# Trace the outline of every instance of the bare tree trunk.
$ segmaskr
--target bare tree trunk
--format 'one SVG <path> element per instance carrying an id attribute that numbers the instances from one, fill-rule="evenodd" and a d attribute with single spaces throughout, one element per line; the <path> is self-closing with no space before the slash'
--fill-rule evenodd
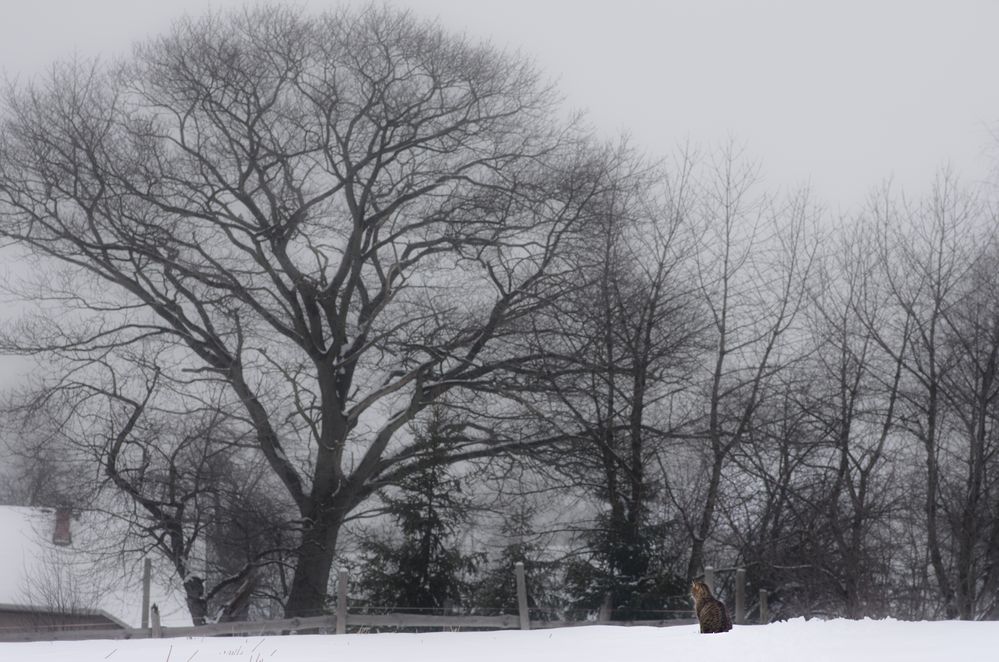
<path id="1" fill-rule="evenodd" d="M 322 615 L 328 608 L 328 589 L 336 547 L 337 534 L 341 523 L 335 519 L 335 515 L 316 513 L 309 526 L 303 531 L 301 541 L 296 554 L 296 560 L 289 593 L 285 608 L 285 613 L 305 617 Z"/>

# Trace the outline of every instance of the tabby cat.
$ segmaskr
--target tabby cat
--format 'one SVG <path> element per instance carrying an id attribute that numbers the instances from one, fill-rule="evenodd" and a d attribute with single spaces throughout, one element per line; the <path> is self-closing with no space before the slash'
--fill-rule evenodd
<path id="1" fill-rule="evenodd" d="M 701 633 L 717 633 L 726 632 L 732 629 L 732 623 L 724 603 L 713 597 L 707 584 L 701 581 L 694 581 L 691 586 L 691 594 L 694 600 L 695 611 L 699 621 Z"/>

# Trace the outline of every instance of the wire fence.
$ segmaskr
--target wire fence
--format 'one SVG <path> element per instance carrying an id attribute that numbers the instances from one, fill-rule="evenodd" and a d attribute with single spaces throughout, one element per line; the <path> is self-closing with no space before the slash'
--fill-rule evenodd
<path id="1" fill-rule="evenodd" d="M 346 571 L 338 573 L 337 599 L 334 612 L 294 618 L 207 624 L 199 626 L 171 627 L 161 626 L 157 608 L 150 609 L 150 628 L 109 627 L 110 623 L 73 622 L 70 615 L 62 615 L 58 621 L 4 625 L 0 618 L 0 641 L 27 641 L 83 639 L 121 639 L 171 637 L 252 636 L 306 633 L 357 633 L 395 631 L 400 629 L 447 630 L 543 629 L 601 624 L 630 626 L 641 625 L 664 627 L 697 623 L 691 608 L 642 609 L 639 618 L 629 617 L 637 612 L 626 609 L 616 609 L 608 602 L 599 609 L 570 609 L 529 606 L 522 563 L 515 566 L 518 606 L 514 609 L 474 606 L 448 605 L 440 607 L 377 606 L 360 603 L 348 605 Z M 744 583 L 737 573 L 736 623 L 746 623 L 745 596 L 738 590 Z M 767 622 L 766 593 L 760 591 L 759 602 L 750 609 L 759 613 L 759 623 Z"/>

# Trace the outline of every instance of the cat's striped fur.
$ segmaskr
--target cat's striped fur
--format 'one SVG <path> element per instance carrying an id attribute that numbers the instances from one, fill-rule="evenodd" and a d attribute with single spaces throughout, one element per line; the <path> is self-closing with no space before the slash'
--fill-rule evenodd
<path id="1" fill-rule="evenodd" d="M 724 603 L 713 597 L 707 584 L 701 581 L 694 581 L 691 586 L 691 594 L 694 600 L 695 611 L 700 625 L 700 633 L 717 633 L 726 632 L 732 629 L 732 623 Z"/>

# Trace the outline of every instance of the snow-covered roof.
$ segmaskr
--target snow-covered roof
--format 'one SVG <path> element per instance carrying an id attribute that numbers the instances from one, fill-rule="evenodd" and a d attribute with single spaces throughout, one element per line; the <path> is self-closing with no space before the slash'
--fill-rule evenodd
<path id="1" fill-rule="evenodd" d="M 116 519 L 98 511 L 73 511 L 69 521 L 69 537 L 58 544 L 54 540 L 64 536 L 56 533 L 56 509 L 10 506 L 0 506 L 0 607 L 61 613 L 102 614 L 123 625 L 137 627 L 141 625 L 143 556 L 138 552 L 130 551 L 124 545 L 125 525 Z M 152 564 L 151 601 L 159 606 L 162 625 L 190 625 L 191 621 L 179 584 L 168 569 L 154 559 Z"/>

